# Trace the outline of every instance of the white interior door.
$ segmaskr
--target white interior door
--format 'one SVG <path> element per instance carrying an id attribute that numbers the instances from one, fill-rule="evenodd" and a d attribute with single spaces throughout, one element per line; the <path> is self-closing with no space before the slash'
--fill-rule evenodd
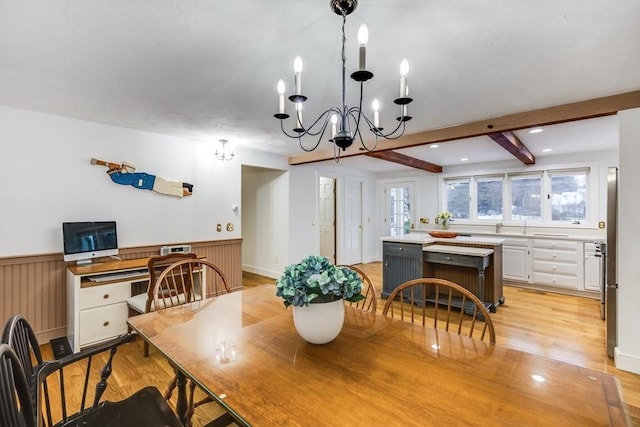
<path id="1" fill-rule="evenodd" d="M 344 208 L 345 226 L 344 246 L 345 250 L 344 258 L 341 262 L 345 264 L 358 264 L 362 262 L 362 189 L 363 183 L 361 179 L 355 178 L 345 177 L 345 204 Z"/>
<path id="2" fill-rule="evenodd" d="M 335 180 L 332 178 L 320 177 L 319 182 L 319 220 L 320 242 L 320 254 L 335 263 L 336 232 L 335 223 Z"/>

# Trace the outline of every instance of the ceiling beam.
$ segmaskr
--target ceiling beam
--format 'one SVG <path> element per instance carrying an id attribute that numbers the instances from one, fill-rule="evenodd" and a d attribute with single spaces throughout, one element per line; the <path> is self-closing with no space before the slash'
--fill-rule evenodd
<path id="1" fill-rule="evenodd" d="M 435 164 L 400 153 L 389 150 L 387 151 L 381 151 L 367 152 L 365 155 L 379 159 L 388 161 L 434 173 L 441 173 L 443 169 L 442 166 Z"/>
<path id="2" fill-rule="evenodd" d="M 616 114 L 618 111 L 640 107 L 640 90 L 610 96 L 523 112 L 439 129 L 435 129 L 406 135 L 396 140 L 382 140 L 378 142 L 375 152 L 399 149 L 484 135 L 490 133 L 512 131 L 531 127 L 555 124 L 580 120 Z M 288 157 L 290 166 L 334 159 L 333 150 L 317 151 Z M 356 143 L 349 149 L 340 153 L 340 157 L 348 157 L 366 154 L 358 148 Z"/>
<path id="3" fill-rule="evenodd" d="M 529 165 L 535 164 L 535 157 L 531 152 L 513 132 L 501 132 L 496 133 L 490 133 L 486 135 L 510 153 L 524 164 Z"/>

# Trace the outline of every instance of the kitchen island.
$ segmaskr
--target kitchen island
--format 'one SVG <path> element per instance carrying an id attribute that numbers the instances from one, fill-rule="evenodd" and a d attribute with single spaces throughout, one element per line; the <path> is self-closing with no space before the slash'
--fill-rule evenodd
<path id="1" fill-rule="evenodd" d="M 468 289 L 487 303 L 493 311 L 504 302 L 502 276 L 502 245 L 503 239 L 488 237 L 478 237 L 460 236 L 453 238 L 435 238 L 423 233 L 395 236 L 382 237 L 383 247 L 383 283 L 382 298 L 387 298 L 395 288 L 406 281 L 424 277 L 436 277 L 452 281 Z M 433 262 L 430 256 L 425 256 L 424 248 L 433 245 L 444 245 L 448 247 L 462 247 L 488 249 L 492 252 L 487 254 L 488 264 L 484 266 L 480 281 L 478 268 L 453 263 Z M 447 251 L 437 251 L 446 255 Z M 453 249 L 447 252 L 458 252 Z"/>

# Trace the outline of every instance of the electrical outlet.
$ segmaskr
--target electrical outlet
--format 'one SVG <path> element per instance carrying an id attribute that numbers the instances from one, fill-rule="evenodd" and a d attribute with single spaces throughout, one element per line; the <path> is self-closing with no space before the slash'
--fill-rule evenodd
<path id="1" fill-rule="evenodd" d="M 216 226 L 216 230 L 217 232 L 221 232 L 222 230 L 222 225 L 218 223 Z"/>
<path id="2" fill-rule="evenodd" d="M 598 226 L 599 229 L 605 229 L 605 221 L 599 221 Z"/>

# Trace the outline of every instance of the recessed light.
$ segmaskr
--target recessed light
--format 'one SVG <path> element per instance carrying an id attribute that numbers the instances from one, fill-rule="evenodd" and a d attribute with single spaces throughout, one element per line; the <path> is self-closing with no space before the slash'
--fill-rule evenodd
<path id="1" fill-rule="evenodd" d="M 544 131 L 544 129 L 542 128 L 533 128 L 528 131 L 528 133 L 533 134 L 539 133 Z"/>
<path id="2" fill-rule="evenodd" d="M 437 148 L 440 146 L 437 144 L 433 144 L 429 145 L 429 148 Z"/>
<path id="3" fill-rule="evenodd" d="M 546 148 L 544 149 L 540 150 L 543 152 L 550 152 L 553 150 L 550 148 Z"/>
<path id="4" fill-rule="evenodd" d="M 468 158 L 462 158 L 459 160 L 465 162 L 469 160 Z"/>

